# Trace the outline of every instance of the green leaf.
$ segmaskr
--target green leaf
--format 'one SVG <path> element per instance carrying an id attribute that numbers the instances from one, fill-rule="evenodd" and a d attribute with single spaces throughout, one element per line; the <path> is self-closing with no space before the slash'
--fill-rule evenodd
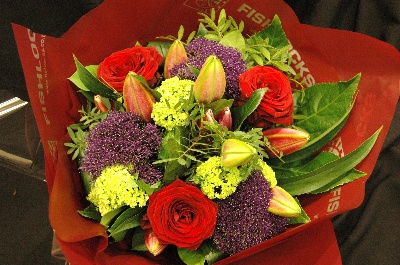
<path id="1" fill-rule="evenodd" d="M 132 228 L 139 226 L 143 215 L 143 208 L 142 208 L 136 207 L 138 208 L 129 208 L 124 211 L 115 221 L 108 230 L 110 232 L 110 236 L 114 238 L 117 242 L 123 239 L 125 234 L 124 232 Z"/>
<path id="2" fill-rule="evenodd" d="M 146 246 L 144 236 L 144 230 L 139 227 L 137 228 L 136 228 L 133 234 L 132 241 L 132 250 L 141 251 L 148 251 L 148 249 Z"/>
<path id="3" fill-rule="evenodd" d="M 78 211 L 78 213 L 84 217 L 98 221 L 102 220 L 101 219 L 101 215 L 100 213 L 93 204 L 90 204 L 88 207 L 81 211 Z"/>
<path id="4" fill-rule="evenodd" d="M 306 163 L 300 163 L 299 166 L 292 166 L 287 164 L 283 164 L 279 166 L 272 166 L 273 169 L 279 182 L 280 179 L 294 177 L 311 172 L 327 164 L 340 158 L 338 156 L 330 152 L 321 152 L 310 161 Z"/>
<path id="5" fill-rule="evenodd" d="M 153 42 L 148 42 L 147 45 L 149 47 L 154 47 L 163 58 L 166 58 L 166 56 L 170 47 L 172 43 L 164 41 L 165 42 L 159 41 L 151 41 Z"/>
<path id="6" fill-rule="evenodd" d="M 178 254 L 182 261 L 187 265 L 204 265 L 204 264 L 206 260 L 204 255 L 201 250 L 194 250 L 194 251 L 183 248 L 178 248 Z"/>
<path id="7" fill-rule="evenodd" d="M 284 167 L 291 168 L 290 163 L 298 163 L 302 160 L 307 159 L 314 154 L 314 152 L 322 148 L 332 140 L 343 127 L 347 121 L 348 115 L 341 118 L 337 126 L 335 127 L 327 134 L 322 138 L 317 141 L 315 141 L 311 144 L 309 144 L 305 147 L 295 152 L 288 155 L 283 156 L 281 160 L 277 158 L 271 159 L 270 158 L 269 163 L 274 169 L 275 166 L 284 164 Z"/>
<path id="8" fill-rule="evenodd" d="M 356 149 L 354 151 L 339 159 L 329 163 L 311 172 L 291 178 L 283 178 L 279 179 L 279 185 L 293 196 L 307 193 L 311 193 L 327 187 L 331 183 L 340 183 L 344 178 L 349 176 L 345 174 L 349 171 L 363 160 L 371 150 L 375 143 L 380 131 L 383 128 L 381 127 L 370 137 L 365 141 Z"/>
<path id="9" fill-rule="evenodd" d="M 184 32 L 184 28 L 181 24 L 180 27 L 178 31 L 178 40 L 181 40 L 183 36 Z"/>
<path id="10" fill-rule="evenodd" d="M 289 45 L 289 42 L 284 31 L 282 27 L 281 21 L 277 15 L 275 15 L 270 25 L 262 30 L 258 32 L 249 39 L 255 40 L 258 36 L 264 39 L 268 38 L 269 40 L 269 45 L 279 49 Z"/>
<path id="11" fill-rule="evenodd" d="M 305 116 L 306 118 L 298 121 L 295 125 L 307 131 L 310 135 L 310 141 L 303 147 L 306 147 L 314 143 L 322 138 L 335 128 L 349 113 L 353 106 L 354 100 L 354 96 L 357 90 L 358 84 L 360 80 L 360 73 L 347 82 L 325 83 L 317 84 L 308 88 L 304 89 L 304 95 L 303 100 L 297 108 L 300 110 L 300 114 Z"/>
<path id="12" fill-rule="evenodd" d="M 239 130 L 242 124 L 247 117 L 257 108 L 265 94 L 267 90 L 267 88 L 263 88 L 254 91 L 250 99 L 242 105 L 233 109 L 232 111 L 233 129 L 234 130 Z"/>
<path id="13" fill-rule="evenodd" d="M 215 101 L 207 105 L 206 105 L 205 109 L 210 109 L 216 114 L 218 113 L 226 107 L 232 108 L 231 107 L 232 105 L 234 100 L 232 99 L 222 99 Z"/>
<path id="14" fill-rule="evenodd" d="M 244 49 L 246 44 L 243 36 L 239 30 L 233 30 L 235 31 L 231 31 L 224 35 L 224 37 L 220 40 L 220 44 L 227 46 L 232 47 L 240 51 Z"/>
<path id="15" fill-rule="evenodd" d="M 117 216 L 127 208 L 127 207 L 124 206 L 117 209 L 111 211 L 105 214 L 100 221 L 100 222 L 104 227 L 108 227 L 109 225 L 116 217 Z"/>
<path id="16" fill-rule="evenodd" d="M 80 80 L 86 88 L 90 90 L 92 92 L 97 95 L 101 95 L 102 96 L 113 100 L 117 100 L 121 95 L 115 91 L 108 87 L 95 76 L 81 64 L 75 56 L 74 55 L 74 60 L 77 68 L 77 72 Z"/>
<path id="17" fill-rule="evenodd" d="M 225 254 L 217 249 L 216 245 L 210 240 L 204 240 L 199 248 L 205 257 L 208 265 L 210 265 L 217 262 L 222 259 L 226 257 L 226 254 Z"/>
<path id="18" fill-rule="evenodd" d="M 353 168 L 344 174 L 337 180 L 333 181 L 322 187 L 310 193 L 315 194 L 316 194 L 324 192 L 331 190 L 336 187 L 353 181 L 362 177 L 366 176 L 366 173 Z"/>

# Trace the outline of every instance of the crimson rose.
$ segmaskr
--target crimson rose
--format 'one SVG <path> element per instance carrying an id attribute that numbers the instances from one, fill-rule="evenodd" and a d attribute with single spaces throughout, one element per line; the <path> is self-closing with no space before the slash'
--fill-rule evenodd
<path id="1" fill-rule="evenodd" d="M 149 203 L 147 215 L 153 230 L 157 236 L 161 244 L 173 244 L 179 247 L 194 250 L 198 248 L 202 242 L 213 234 L 216 223 L 218 209 L 217 204 L 208 199 L 198 188 L 191 184 L 182 181 L 178 179 L 171 184 L 152 194 L 149 199 Z"/>
<path id="2" fill-rule="evenodd" d="M 133 47 L 118 51 L 113 53 L 102 61 L 99 65 L 97 72 L 98 78 L 99 79 L 119 92 L 123 92 L 123 86 L 125 78 L 129 71 L 135 72 L 137 74 L 143 76 L 151 87 L 157 83 L 159 75 L 157 71 L 160 64 L 163 60 L 163 58 L 154 47 L 147 47 L 135 46 Z"/>
<path id="3" fill-rule="evenodd" d="M 249 123 L 255 126 L 263 128 L 269 127 L 273 124 L 291 125 L 293 122 L 293 100 L 291 86 L 288 77 L 278 70 L 269 66 L 256 66 L 239 75 L 239 85 L 241 93 L 241 99 L 247 101 L 255 90 L 262 88 L 268 88 L 268 89 L 258 107 L 249 118 Z"/>

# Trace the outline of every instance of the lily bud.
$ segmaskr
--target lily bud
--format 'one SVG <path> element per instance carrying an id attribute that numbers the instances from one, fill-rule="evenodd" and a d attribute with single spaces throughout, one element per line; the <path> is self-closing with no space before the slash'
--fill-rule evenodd
<path id="1" fill-rule="evenodd" d="M 237 167 L 245 164 L 252 160 L 257 154 L 257 152 L 255 148 L 244 142 L 236 139 L 227 139 L 223 144 L 221 150 L 221 162 L 223 166 L 230 167 Z"/>
<path id="2" fill-rule="evenodd" d="M 273 187 L 275 188 L 271 188 L 271 191 L 273 195 L 272 200 L 271 198 L 268 210 L 268 211 L 276 215 L 282 216 L 285 217 L 299 217 L 301 214 L 301 209 L 299 205 L 293 197 L 286 191 L 280 187 L 278 186 Z"/>
<path id="3" fill-rule="evenodd" d="M 170 47 L 167 53 L 164 64 L 164 76 L 166 79 L 172 77 L 170 71 L 172 68 L 179 64 L 183 63 L 187 61 L 187 55 L 184 47 L 182 42 L 179 40 L 175 40 Z"/>
<path id="4" fill-rule="evenodd" d="M 232 117 L 231 112 L 229 107 L 226 107 L 218 113 L 215 117 L 215 118 L 218 122 L 221 125 L 227 127 L 227 128 L 229 131 L 232 130 Z"/>
<path id="5" fill-rule="evenodd" d="M 214 115 L 212 110 L 211 109 L 207 109 L 209 110 L 206 110 L 205 115 L 203 118 L 198 121 L 198 125 L 200 129 L 203 127 L 203 122 L 207 122 L 214 123 Z"/>
<path id="6" fill-rule="evenodd" d="M 296 129 L 288 128 L 274 128 L 268 129 L 263 131 L 263 134 L 268 140 L 273 149 L 271 151 L 268 147 L 264 148 L 270 157 L 275 157 L 281 153 L 285 155 L 292 153 L 296 151 L 306 144 L 309 140 L 310 136 L 306 131 Z"/>
<path id="7" fill-rule="evenodd" d="M 149 229 L 145 230 L 145 236 L 144 234 L 145 240 L 145 244 L 149 251 L 149 252 L 155 256 L 156 256 L 163 252 L 163 251 L 167 246 L 167 244 L 161 244 L 158 239 L 156 235 L 152 229 Z"/>
<path id="8" fill-rule="evenodd" d="M 144 121 L 149 122 L 151 121 L 151 114 L 153 105 L 156 101 L 154 97 L 151 93 L 149 89 L 140 81 L 133 76 L 138 75 L 133 72 L 129 72 L 126 77 L 123 87 L 123 97 L 125 105 L 126 111 L 129 112 L 134 113 L 140 116 Z"/>
<path id="9" fill-rule="evenodd" d="M 206 60 L 202 67 L 196 80 L 194 84 L 193 90 L 194 96 L 197 102 L 203 104 L 209 104 L 214 101 L 221 99 L 225 92 L 226 84 L 226 77 L 224 69 L 219 59 L 214 55 L 210 55 Z"/>
<path id="10" fill-rule="evenodd" d="M 103 112 L 107 112 L 108 110 L 107 106 L 104 103 L 101 96 L 100 95 L 96 95 L 95 97 L 94 95 L 94 101 L 95 105 L 99 111 Z"/>

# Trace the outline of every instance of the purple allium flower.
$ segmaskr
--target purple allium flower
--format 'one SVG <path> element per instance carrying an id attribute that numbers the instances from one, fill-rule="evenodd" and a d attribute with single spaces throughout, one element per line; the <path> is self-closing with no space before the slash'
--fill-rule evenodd
<path id="1" fill-rule="evenodd" d="M 105 167 L 118 164 L 125 165 L 134 164 L 134 172 L 147 172 L 142 176 L 138 177 L 144 181 L 150 181 L 149 185 L 161 178 L 161 173 L 154 168 L 148 170 L 151 166 L 145 165 L 151 157 L 158 153 L 161 145 L 161 139 L 160 132 L 156 125 L 142 121 L 139 116 L 126 112 L 111 111 L 105 119 L 89 132 L 86 140 L 87 144 L 87 148 L 80 169 L 86 172 L 93 178 L 97 178 Z"/>
<path id="2" fill-rule="evenodd" d="M 256 171 L 238 186 L 236 192 L 226 199 L 217 201 L 218 207 L 218 212 L 216 228 L 212 239 L 219 250 L 229 255 L 232 255 L 258 244 L 284 231 L 288 223 L 289 218 L 277 216 L 272 214 L 267 211 L 272 194 L 270 190 L 270 184 L 264 177 L 260 171 Z"/>
<path id="3" fill-rule="evenodd" d="M 239 51 L 231 47 L 225 46 L 216 41 L 208 40 L 204 38 L 198 38 L 193 40 L 186 46 L 186 50 L 188 57 L 187 64 L 197 69 L 201 69 L 203 64 L 209 56 L 215 54 L 221 62 L 224 68 L 227 80 L 226 91 L 227 96 L 231 98 L 235 98 L 240 94 L 238 76 L 243 73 L 246 69 L 245 61 L 243 60 Z M 177 76 L 181 79 L 188 79 L 193 80 L 196 78 L 184 62 L 171 69 L 171 73 L 173 76 Z"/>

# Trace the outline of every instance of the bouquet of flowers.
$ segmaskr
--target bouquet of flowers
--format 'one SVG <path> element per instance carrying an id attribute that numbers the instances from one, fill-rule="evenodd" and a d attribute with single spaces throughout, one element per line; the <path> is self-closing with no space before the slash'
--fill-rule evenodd
<path id="1" fill-rule="evenodd" d="M 174 251 L 185 264 L 210 264 L 243 251 L 282 233 L 291 227 L 311 221 L 297 196 L 307 194 L 320 194 L 367 175 L 355 168 L 366 156 L 375 144 L 380 128 L 352 152 L 343 156 L 322 150 L 343 127 L 355 103 L 361 73 L 348 80 L 332 83 L 306 84 L 292 68 L 291 46 L 277 15 L 265 29 L 250 35 L 243 34 L 244 23 L 236 21 L 222 9 L 218 14 L 213 8 L 210 14 L 200 13 L 198 29 L 187 35 L 183 25 L 177 30 L 177 36 L 158 36 L 157 40 L 113 52 L 97 65 L 82 65 L 75 56 L 76 71 L 69 79 L 86 98 L 87 104 L 80 109 L 81 122 L 68 126 L 68 133 L 72 141 L 65 143 L 72 158 L 77 161 L 86 192 L 87 208 L 78 212 L 82 217 L 101 224 L 107 232 L 109 247 L 146 256 L 148 252 L 155 256 Z"/>

